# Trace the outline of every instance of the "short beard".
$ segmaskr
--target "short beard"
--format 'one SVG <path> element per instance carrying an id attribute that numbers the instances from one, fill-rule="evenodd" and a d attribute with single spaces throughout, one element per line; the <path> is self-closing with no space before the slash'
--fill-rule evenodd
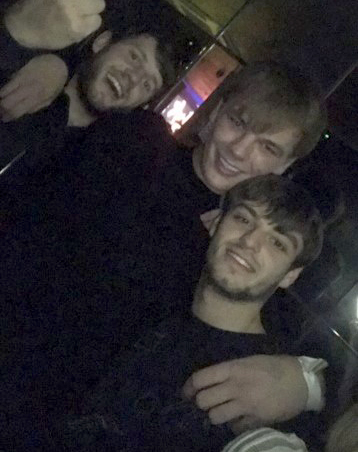
<path id="1" fill-rule="evenodd" d="M 129 113 L 134 109 L 114 107 L 102 110 L 97 108 L 96 106 L 92 104 L 88 97 L 89 88 L 93 79 L 96 77 L 97 71 L 97 61 L 99 61 L 98 57 L 100 56 L 102 52 L 104 53 L 106 49 L 104 49 L 93 56 L 89 57 L 82 62 L 77 68 L 78 84 L 77 88 L 79 96 L 85 107 L 89 113 L 97 117 L 101 117 L 109 115 L 114 112 L 123 113 Z"/>
<path id="2" fill-rule="evenodd" d="M 207 286 L 212 287 L 217 294 L 225 298 L 229 301 L 233 303 L 242 302 L 248 302 L 246 303 L 261 301 L 265 301 L 276 291 L 277 287 L 277 282 L 271 285 L 261 292 L 253 294 L 251 290 L 231 291 L 223 286 L 223 284 L 215 278 L 213 270 L 209 263 L 207 263 L 202 272 L 200 282 L 200 287 L 203 288 Z"/>

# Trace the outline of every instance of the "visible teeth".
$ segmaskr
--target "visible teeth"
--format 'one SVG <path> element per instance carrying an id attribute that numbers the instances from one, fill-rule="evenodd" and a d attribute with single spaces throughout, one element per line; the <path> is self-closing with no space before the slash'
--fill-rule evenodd
<path id="1" fill-rule="evenodd" d="M 229 163 L 228 161 L 221 157 L 219 157 L 219 159 L 222 165 L 227 169 L 234 172 L 239 172 L 240 170 L 236 167 Z"/>
<path id="2" fill-rule="evenodd" d="M 231 256 L 240 264 L 246 268 L 251 271 L 253 270 L 251 266 L 243 259 L 238 255 L 232 252 L 230 252 Z"/>
<path id="3" fill-rule="evenodd" d="M 118 98 L 122 96 L 122 90 L 121 86 L 117 80 L 112 74 L 108 73 L 107 76 L 108 81 L 110 82 L 112 86 L 115 90 Z"/>

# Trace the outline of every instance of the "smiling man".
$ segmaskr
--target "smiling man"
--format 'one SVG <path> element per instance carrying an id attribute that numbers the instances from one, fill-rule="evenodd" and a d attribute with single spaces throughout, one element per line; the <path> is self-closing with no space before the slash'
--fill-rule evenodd
<path id="1" fill-rule="evenodd" d="M 95 53 L 93 58 L 84 63 L 79 72 L 79 87 L 85 93 L 89 103 L 97 110 L 104 111 L 117 108 L 132 109 L 149 101 L 162 87 L 164 75 L 160 74 L 163 70 L 158 41 L 152 36 L 148 34 L 142 34 L 118 41 L 111 44 L 112 34 L 107 31 L 99 36 L 94 43 L 93 48 Z"/>
<path id="2" fill-rule="evenodd" d="M 307 155 L 318 141 L 325 124 L 325 113 L 311 84 L 307 79 L 292 69 L 271 63 L 262 62 L 250 65 L 229 80 L 223 93 L 221 103 L 211 115 L 208 140 L 194 150 L 194 169 L 200 179 L 215 193 L 223 194 L 235 184 L 247 178 L 266 173 L 282 174 L 294 161 Z"/>
<path id="3" fill-rule="evenodd" d="M 48 108 L 43 113 L 49 117 L 61 114 L 63 122 L 70 126 L 87 126 L 96 120 L 98 116 L 114 111 L 130 111 L 147 103 L 174 81 L 174 69 L 171 59 L 169 47 L 163 44 L 160 38 L 148 33 L 133 34 L 124 37 L 107 30 L 95 38 L 89 52 L 84 56 L 75 73 L 65 88 L 64 93 L 51 104 L 63 88 L 67 73 L 65 63 L 56 55 L 42 55 L 35 57 L 26 65 L 11 77 L 10 81 L 0 90 L 0 103 L 2 120 L 6 122 L 16 119 L 28 113 L 33 113 L 47 106 Z M 61 112 L 62 104 L 68 104 L 66 113 Z"/>
<path id="4" fill-rule="evenodd" d="M 174 73 L 169 57 L 159 42 L 154 36 L 145 33 L 118 39 L 113 39 L 113 32 L 105 31 L 96 38 L 92 45 L 93 54 L 80 65 L 77 72 L 66 87 L 65 92 L 69 98 L 69 109 L 68 126 L 87 126 L 95 121 L 97 117 L 109 112 L 118 111 L 130 111 L 147 103 L 166 86 L 173 81 Z"/>
<path id="5" fill-rule="evenodd" d="M 57 440 L 73 451 L 107 449 L 171 451 L 217 451 L 233 436 L 229 428 L 211 425 L 206 416 L 189 401 L 182 400 L 180 390 L 185 380 L 194 370 L 236 356 L 244 357 L 259 353 L 270 354 L 277 350 L 274 339 L 266 334 L 261 320 L 260 311 L 265 303 L 278 287 L 287 288 L 296 280 L 303 268 L 320 254 L 323 232 L 321 217 L 308 193 L 298 185 L 279 176 L 269 175 L 255 178 L 243 182 L 229 192 L 223 215 L 213 224 L 210 232 L 212 237 L 207 256 L 207 263 L 202 273 L 192 304 L 192 316 L 176 315 L 165 321 L 135 344 L 134 349 L 125 358 L 121 356 L 111 370 L 110 378 L 104 380 L 81 416 L 69 420 L 66 428 L 57 432 Z"/>

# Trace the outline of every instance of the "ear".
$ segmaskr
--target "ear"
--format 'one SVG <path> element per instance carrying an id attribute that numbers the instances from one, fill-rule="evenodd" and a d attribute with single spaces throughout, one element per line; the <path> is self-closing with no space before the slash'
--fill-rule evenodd
<path id="1" fill-rule="evenodd" d="M 296 158 L 291 158 L 287 160 L 280 166 L 273 171 L 273 174 L 280 175 L 282 175 L 286 170 L 289 167 L 296 161 Z"/>
<path id="2" fill-rule="evenodd" d="M 201 215 L 200 218 L 204 226 L 207 230 L 209 234 L 211 238 L 214 234 L 216 230 L 220 220 L 222 216 L 222 210 L 220 209 L 214 209 L 209 211 L 208 211 Z"/>
<path id="3" fill-rule="evenodd" d="M 92 49 L 93 53 L 97 53 L 100 51 L 110 43 L 112 39 L 112 32 L 108 30 L 102 33 L 98 36 L 97 36 L 92 45 Z"/>
<path id="4" fill-rule="evenodd" d="M 303 270 L 303 267 L 298 267 L 288 272 L 280 282 L 278 286 L 279 287 L 285 289 L 292 285 L 296 280 Z"/>

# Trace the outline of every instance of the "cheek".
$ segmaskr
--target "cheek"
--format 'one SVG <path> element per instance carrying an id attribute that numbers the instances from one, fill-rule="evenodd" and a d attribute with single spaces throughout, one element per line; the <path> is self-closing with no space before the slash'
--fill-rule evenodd
<path id="1" fill-rule="evenodd" d="M 237 131 L 236 131 L 228 124 L 227 120 L 223 118 L 218 120 L 217 121 L 214 127 L 213 138 L 215 141 L 223 143 L 228 143 L 234 141 L 237 137 Z"/>
<path id="2" fill-rule="evenodd" d="M 255 152 L 257 153 L 252 154 L 251 165 L 251 171 L 252 175 L 264 175 L 273 173 L 274 174 L 282 174 L 281 168 L 283 168 L 283 163 L 281 160 L 277 159 L 269 154 L 264 153 L 259 151 Z"/>

